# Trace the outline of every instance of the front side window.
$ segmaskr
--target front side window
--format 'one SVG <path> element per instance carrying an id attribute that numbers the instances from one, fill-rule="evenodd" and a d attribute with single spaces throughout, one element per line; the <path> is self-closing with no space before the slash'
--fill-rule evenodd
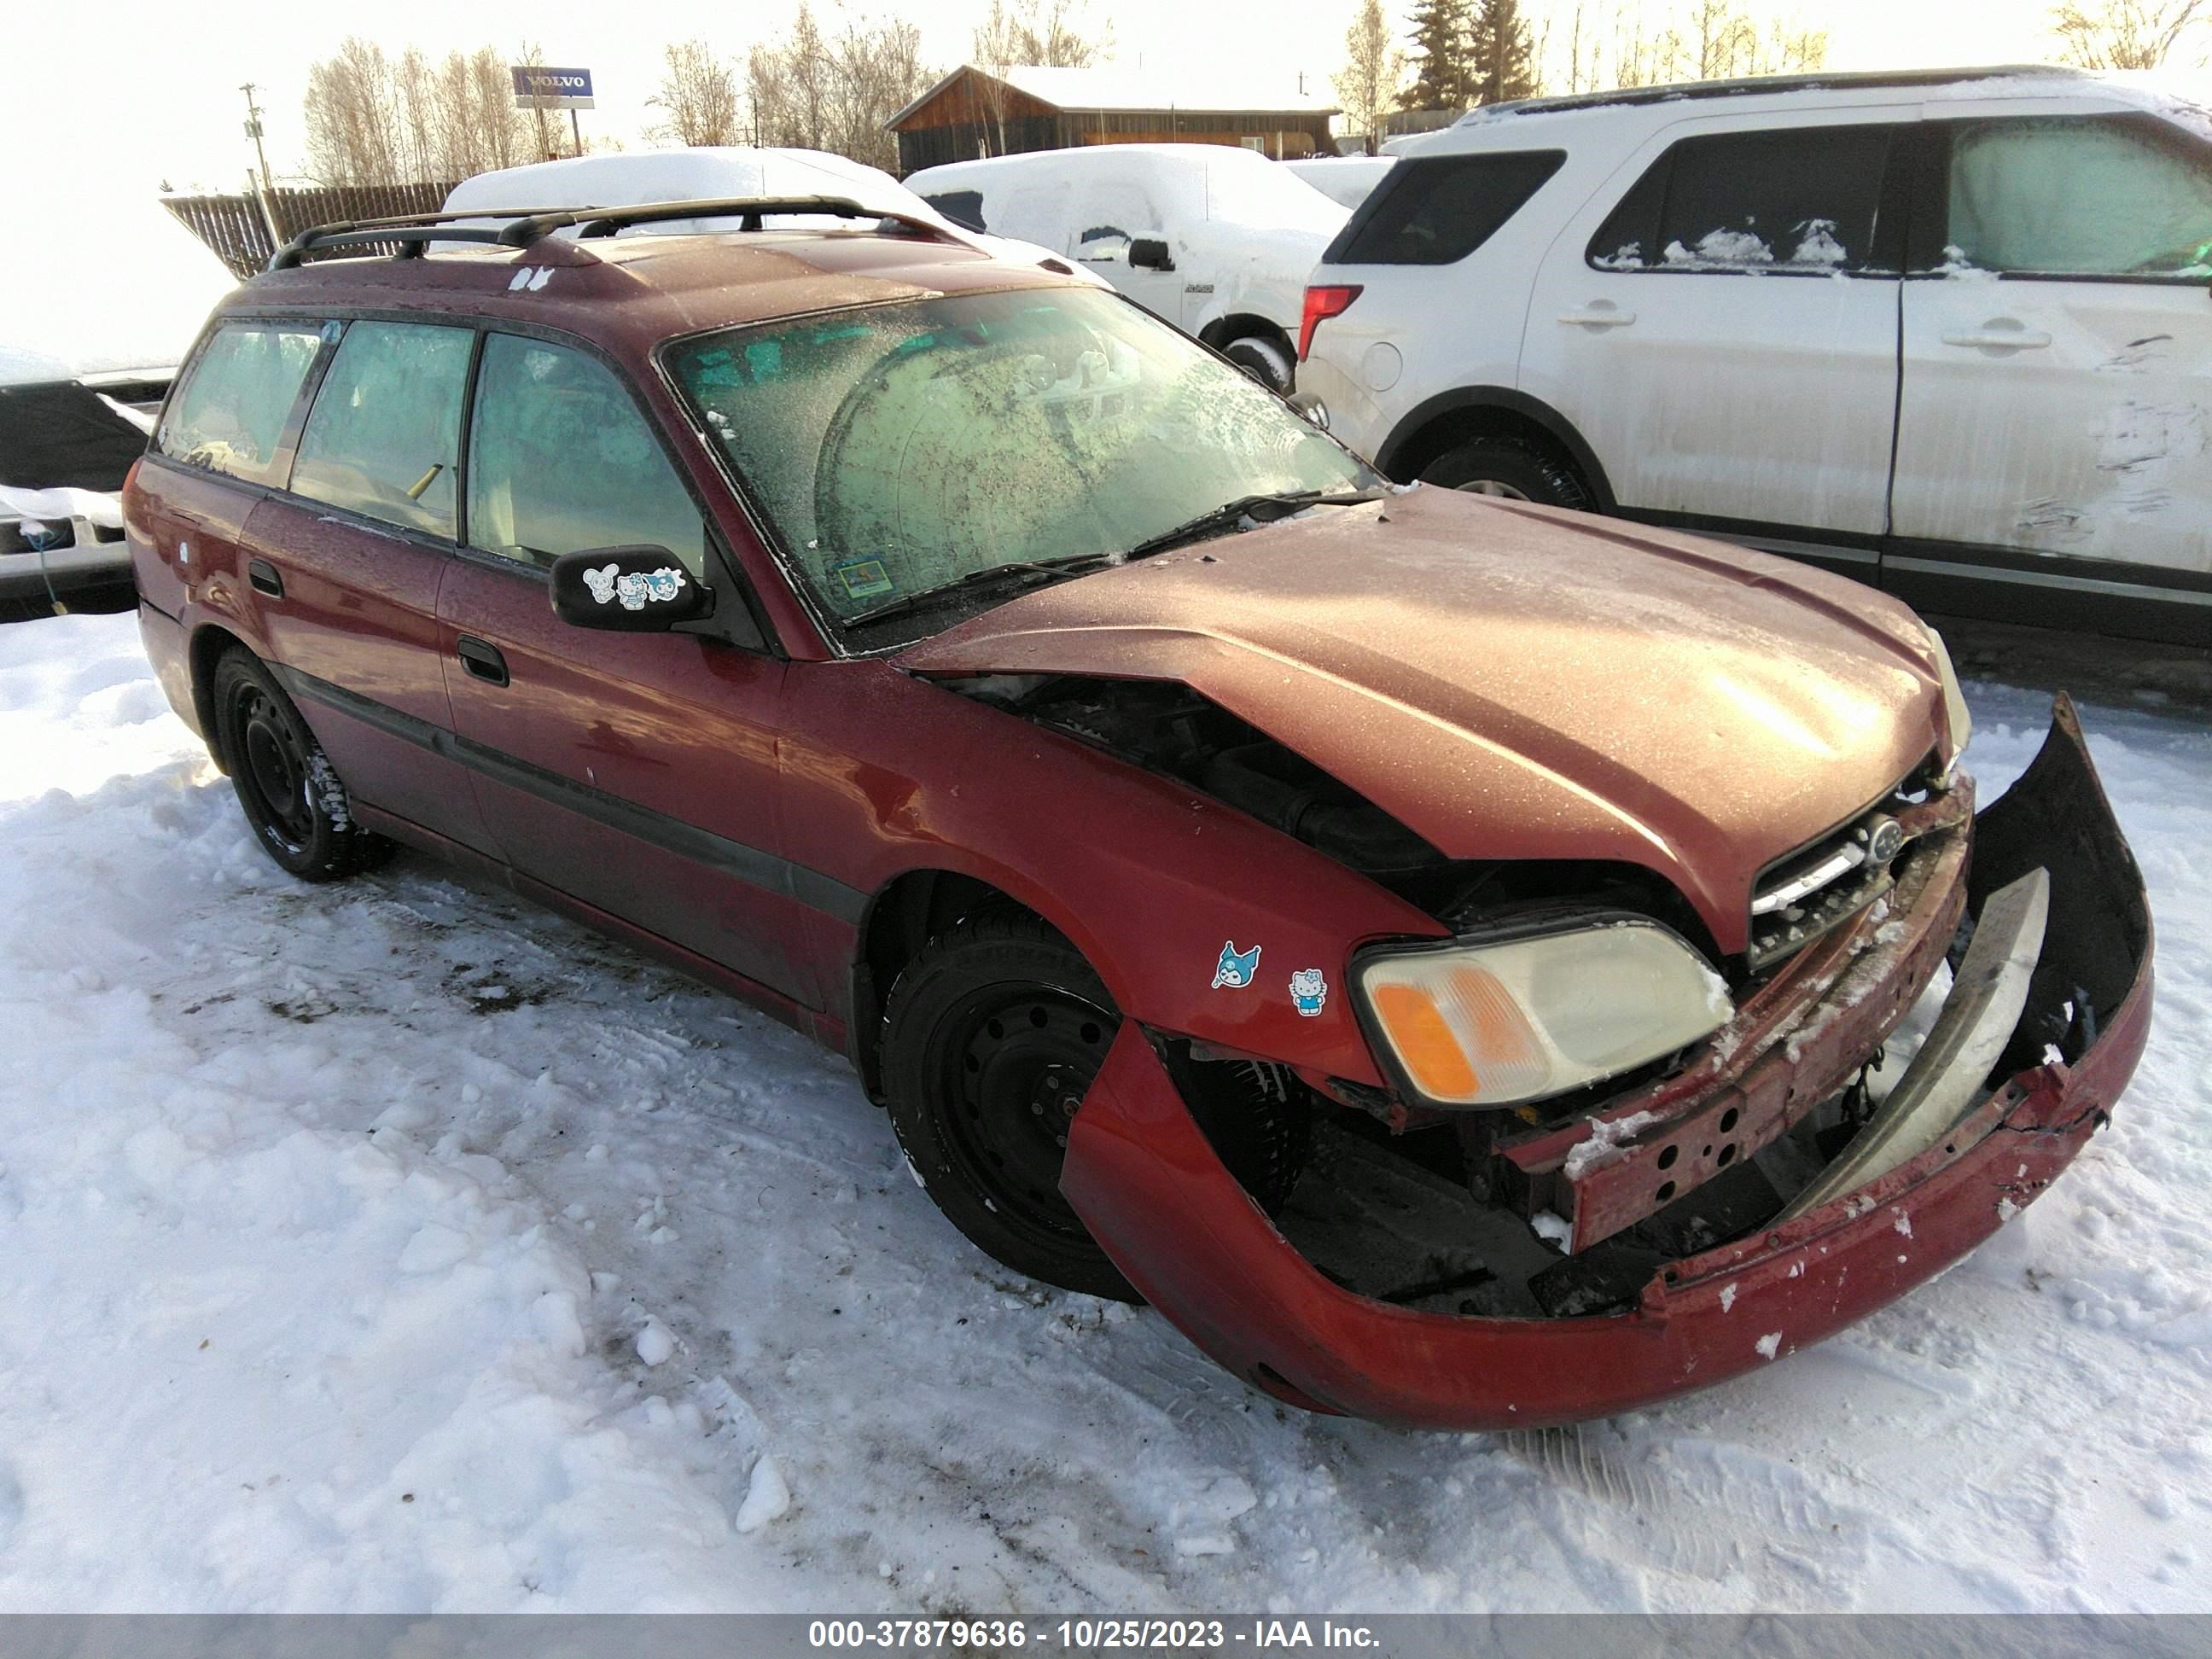
<path id="1" fill-rule="evenodd" d="M 1589 264 L 1607 270 L 1826 274 L 1895 268 L 1895 259 L 1877 240 L 1881 197 L 1895 126 L 1852 125 L 1707 135 L 1680 140 L 1662 155 L 1624 198 L 1589 244 Z"/>
<path id="2" fill-rule="evenodd" d="M 1952 131 L 1946 257 L 1957 264 L 2012 275 L 2212 277 L 2212 169 L 2202 148 L 2151 123 L 2106 118 L 2053 118 L 1967 123 Z"/>
<path id="3" fill-rule="evenodd" d="M 778 532 L 793 570 L 828 613 L 846 619 L 992 572 L 1046 561 L 1117 556 L 1245 495 L 1370 489 L 1382 483 L 1369 468 L 1245 375 L 1122 300 L 1091 290 L 1045 289 L 944 297 L 706 336 L 672 349 L 669 366 L 700 422 L 729 457 Z"/>
<path id="4" fill-rule="evenodd" d="M 578 350 L 529 338 L 493 333 L 486 338 L 479 374 L 469 455 L 468 533 L 471 546 L 541 567 L 566 553 L 622 545 L 659 545 L 674 555 L 695 579 L 703 579 L 704 520 L 644 416 L 614 374 L 599 360 Z"/>
<path id="5" fill-rule="evenodd" d="M 1452 264 L 1474 252 L 1510 220 L 1565 161 L 1564 151 L 1410 157 L 1397 163 L 1366 208 L 1346 229 L 1342 240 L 1324 256 L 1328 263 L 1427 264 Z"/>
<path id="6" fill-rule="evenodd" d="M 446 538 L 453 535 L 460 414 L 474 335 L 464 328 L 358 320 L 349 325 L 320 387 L 301 435 L 290 482 L 295 493 L 394 525 Z"/>
<path id="7" fill-rule="evenodd" d="M 159 453 L 182 463 L 258 483 L 267 483 L 288 417 L 324 339 L 319 323 L 224 324 L 210 339 L 163 416 L 155 443 Z"/>

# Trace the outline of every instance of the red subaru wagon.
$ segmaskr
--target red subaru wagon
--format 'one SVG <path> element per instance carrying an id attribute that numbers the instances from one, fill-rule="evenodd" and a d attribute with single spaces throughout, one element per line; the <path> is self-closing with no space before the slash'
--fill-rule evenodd
<path id="1" fill-rule="evenodd" d="M 815 198 L 379 221 L 307 233 L 219 308 L 172 394 L 125 499 L 147 647 L 176 710 L 205 736 L 269 854 L 310 881 L 354 875 L 402 842 L 476 869 L 678 963 L 848 1054 L 929 1194 L 975 1245 L 1019 1273 L 1085 1292 L 1146 1299 L 1225 1366 L 1285 1401 L 1414 1425 L 1526 1426 L 1602 1414 L 1722 1380 L 1825 1336 L 1945 1268 L 2049 1184 L 2112 1108 L 2146 1041 L 2153 939 L 2142 885 L 2064 700 L 2028 775 L 1977 817 L 1964 704 L 1940 640 L 1894 601 L 1822 571 L 1651 529 L 1431 487 L 1398 491 L 1291 405 L 1180 332 L 1058 267 L 1013 261 L 936 227 Z"/>

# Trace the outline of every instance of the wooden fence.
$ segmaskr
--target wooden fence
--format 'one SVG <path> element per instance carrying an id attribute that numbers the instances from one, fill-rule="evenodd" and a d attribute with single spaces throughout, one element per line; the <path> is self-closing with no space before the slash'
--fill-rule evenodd
<path id="1" fill-rule="evenodd" d="M 454 185 L 449 183 L 428 182 L 395 185 L 277 189 L 269 192 L 268 205 L 280 238 L 288 239 L 313 224 L 439 211 Z M 234 276 L 243 279 L 261 270 L 276 248 L 258 203 L 251 194 L 163 197 L 164 205 L 220 257 Z"/>

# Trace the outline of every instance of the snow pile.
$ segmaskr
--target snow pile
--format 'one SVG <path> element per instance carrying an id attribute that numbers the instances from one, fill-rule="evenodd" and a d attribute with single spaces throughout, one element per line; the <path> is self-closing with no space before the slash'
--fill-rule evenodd
<path id="1" fill-rule="evenodd" d="M 128 617 L 67 618 L 0 629 L 0 1609 L 2179 1609 L 2201 1607 L 2212 1482 L 2212 1113 L 2204 1084 L 2212 992 L 2212 737 L 2181 721 L 2091 710 L 2096 750 L 2155 891 L 2161 1006 L 2138 1082 L 2070 1174 L 1967 1265 L 1845 1336 L 1667 1407 L 1563 1434 L 1416 1436 L 1283 1410 L 1200 1358 L 1154 1315 L 1042 1289 L 982 1260 L 937 1215 L 842 1063 L 740 1008 L 507 896 L 410 858 L 350 884 L 294 884 L 252 847 L 231 797 L 152 685 Z M 1992 797 L 2040 740 L 2040 698 L 1975 686 L 1976 763 Z"/>

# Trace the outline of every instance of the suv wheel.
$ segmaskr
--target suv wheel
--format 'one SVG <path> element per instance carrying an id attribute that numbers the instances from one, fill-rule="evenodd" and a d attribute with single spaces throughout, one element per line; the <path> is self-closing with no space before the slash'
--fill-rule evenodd
<path id="1" fill-rule="evenodd" d="M 262 663 L 240 647 L 228 651 L 216 665 L 213 684 L 217 743 L 245 815 L 264 848 L 285 871 L 306 881 L 322 882 L 348 878 L 381 863 L 392 851 L 392 842 L 354 823 L 343 784 L 298 712 Z"/>
<path id="2" fill-rule="evenodd" d="M 883 1067 L 889 1113 L 901 1146 L 931 1198 L 973 1243 L 1016 1273 L 1073 1291 L 1126 1302 L 1140 1299 L 1090 1236 L 1058 1188 L 1069 1126 L 1118 1030 L 1121 1018 L 1094 970 L 1063 937 L 1029 912 L 993 908 L 969 916 L 926 947 L 900 976 L 890 996 Z"/>
<path id="3" fill-rule="evenodd" d="M 1585 511 L 1595 511 L 1595 499 L 1571 465 L 1553 452 L 1510 438 L 1480 438 L 1452 449 L 1429 464 L 1420 475 L 1423 482 L 1467 492 Z"/>
<path id="4" fill-rule="evenodd" d="M 1231 341 L 1222 348 L 1223 355 L 1279 393 L 1288 394 L 1292 389 L 1295 371 L 1290 353 L 1276 342 L 1261 336 L 1247 336 Z"/>

